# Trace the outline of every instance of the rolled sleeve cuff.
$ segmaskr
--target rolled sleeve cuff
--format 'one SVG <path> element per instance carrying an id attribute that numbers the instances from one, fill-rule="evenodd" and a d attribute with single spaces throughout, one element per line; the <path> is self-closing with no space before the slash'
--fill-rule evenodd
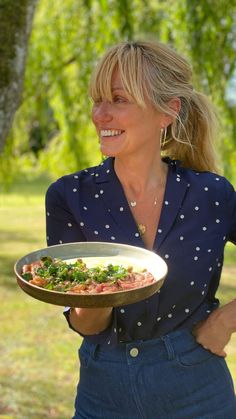
<path id="1" fill-rule="evenodd" d="M 67 321 L 69 328 L 76 332 L 77 333 L 89 342 L 96 344 L 113 346 L 118 343 L 117 342 L 117 327 L 116 323 L 117 323 L 115 312 L 115 310 L 113 307 L 112 315 L 112 319 L 110 324 L 106 329 L 99 333 L 92 335 L 85 335 L 80 332 L 77 330 L 71 325 L 69 315 L 70 317 L 70 307 L 65 307 L 63 314 L 65 317 Z"/>

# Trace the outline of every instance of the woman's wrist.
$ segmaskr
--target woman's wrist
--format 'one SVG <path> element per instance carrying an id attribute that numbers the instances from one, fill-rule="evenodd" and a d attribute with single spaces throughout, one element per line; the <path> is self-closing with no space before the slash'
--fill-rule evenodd
<path id="1" fill-rule="evenodd" d="M 223 327 L 229 331 L 229 333 L 231 333 L 236 332 L 236 298 L 223 306 L 220 307 L 216 312 L 219 322 L 219 327 Z"/>
<path id="2" fill-rule="evenodd" d="M 71 308 L 69 318 L 70 318 L 70 322 L 74 329 L 84 335 L 90 335 L 97 334 L 101 332 L 107 328 L 111 322 L 113 307 L 106 307 L 104 308 Z"/>

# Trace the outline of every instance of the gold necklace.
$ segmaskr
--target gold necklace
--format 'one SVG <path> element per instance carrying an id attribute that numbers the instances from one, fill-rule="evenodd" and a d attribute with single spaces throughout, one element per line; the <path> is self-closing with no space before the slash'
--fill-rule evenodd
<path id="1" fill-rule="evenodd" d="M 138 222 L 137 226 L 140 236 L 143 236 L 145 233 L 147 229 L 147 226 L 145 224 L 139 223 Z"/>
<path id="2" fill-rule="evenodd" d="M 137 223 L 137 228 L 140 235 L 141 236 L 142 236 L 146 233 L 147 229 L 147 225 L 143 223 Z M 129 203 L 130 207 L 134 208 L 135 207 L 138 205 L 138 202 L 134 200 L 133 201 L 129 201 Z M 156 206 L 158 201 L 158 199 L 156 195 L 153 202 L 153 206 Z"/>
<path id="3" fill-rule="evenodd" d="M 137 228 L 140 235 L 141 236 L 142 236 L 146 233 L 147 229 L 147 225 L 143 223 L 135 223 L 137 224 Z M 129 205 L 131 208 L 135 208 L 141 201 L 132 200 L 128 200 Z M 166 182 L 166 178 L 163 178 L 159 180 L 158 185 L 160 187 L 164 187 Z M 153 206 L 156 206 L 158 202 L 158 197 L 156 196 L 154 197 Z"/>
<path id="4" fill-rule="evenodd" d="M 129 201 L 129 205 L 133 208 L 137 206 L 138 202 L 134 200 L 133 201 Z M 153 205 L 156 206 L 157 204 L 157 195 L 154 199 Z"/>

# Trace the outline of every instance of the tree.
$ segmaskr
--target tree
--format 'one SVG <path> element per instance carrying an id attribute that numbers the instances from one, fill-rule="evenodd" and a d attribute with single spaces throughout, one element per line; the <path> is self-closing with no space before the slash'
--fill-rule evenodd
<path id="1" fill-rule="evenodd" d="M 44 168 L 56 177 L 70 171 L 77 170 L 88 165 L 99 163 L 100 157 L 96 134 L 90 120 L 91 105 L 88 95 L 88 85 L 90 76 L 96 62 L 108 47 L 122 40 L 144 38 L 158 40 L 169 44 L 188 58 L 192 65 L 195 74 L 194 87 L 209 95 L 219 111 L 222 124 L 219 144 L 224 163 L 224 171 L 232 180 L 236 157 L 235 142 L 236 122 L 236 112 L 235 103 L 229 103 L 227 95 L 228 87 L 236 70 L 235 56 L 236 52 L 235 36 L 236 32 L 236 0 L 218 0 L 216 8 L 214 0 L 67 0 L 55 0 L 51 2 L 40 0 L 35 17 L 27 62 L 22 105 L 17 113 L 0 162 L 0 173 L 11 173 L 18 161 L 23 166 L 26 161 Z M 11 159 L 14 163 L 10 167 Z"/>
<path id="2" fill-rule="evenodd" d="M 23 85 L 23 81 L 29 36 L 31 31 L 32 22 L 37 0 L 22 0 L 19 2 L 12 0 L 0 0 L 0 88 L 0 152 L 3 150 L 5 142 L 12 124 L 13 118 L 16 111 L 20 104 Z"/>

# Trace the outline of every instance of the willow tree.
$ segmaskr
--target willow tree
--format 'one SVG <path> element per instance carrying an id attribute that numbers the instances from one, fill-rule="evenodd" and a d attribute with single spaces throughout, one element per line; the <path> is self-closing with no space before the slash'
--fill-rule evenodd
<path id="1" fill-rule="evenodd" d="M 0 0 L 0 152 L 3 150 L 5 142 L 11 126 L 14 115 L 20 103 L 23 84 L 23 80 L 28 42 L 31 29 L 34 12 L 37 0 L 22 0 L 18 3 L 13 0 Z"/>
<path id="2" fill-rule="evenodd" d="M 188 29 L 186 38 L 191 48 L 191 57 L 198 83 L 203 90 L 210 96 L 217 107 L 221 124 L 218 138 L 219 142 L 219 149 L 223 157 L 224 173 L 228 176 L 232 175 L 233 169 L 235 169 L 236 151 L 236 91 L 234 101 L 229 100 L 229 91 L 230 83 L 236 75 L 236 0 L 228 2 L 224 0 L 218 0 L 217 7 L 214 1 L 208 0 L 201 2 L 194 0 L 186 0 L 186 24 Z"/>
<path id="3" fill-rule="evenodd" d="M 45 168 L 56 176 L 98 162 L 100 157 L 96 134 L 90 121 L 91 104 L 87 92 L 90 75 L 98 59 L 108 47 L 121 40 L 142 38 L 157 39 L 168 43 L 185 55 L 191 61 L 195 75 L 195 86 L 208 94 L 219 109 L 222 122 L 221 137 L 221 151 L 226 162 L 225 169 L 236 159 L 236 152 L 234 148 L 233 132 L 236 128 L 235 105 L 229 103 L 227 96 L 228 85 L 235 71 L 236 35 L 236 0 L 218 0 L 217 8 L 213 0 L 170 0 L 164 1 L 144 0 L 56 0 L 52 2 L 40 0 L 34 22 L 26 70 L 25 85 L 22 105 L 17 114 L 7 144 L 14 153 L 14 163 L 19 159 L 29 159 Z"/>

